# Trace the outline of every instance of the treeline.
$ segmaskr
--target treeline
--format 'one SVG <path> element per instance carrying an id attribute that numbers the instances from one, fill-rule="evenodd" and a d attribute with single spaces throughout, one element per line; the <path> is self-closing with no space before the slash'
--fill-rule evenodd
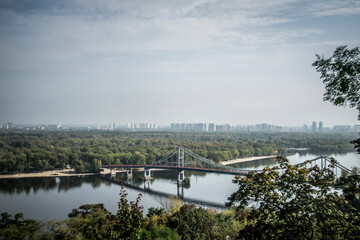
<path id="1" fill-rule="evenodd" d="M 292 147 L 307 147 L 317 151 L 325 151 L 338 152 L 353 149 L 349 142 L 355 138 L 356 134 L 312 134 L 290 133 L 185 133 L 163 132 L 125 132 L 117 131 L 113 132 L 105 131 L 23 131 L 17 130 L 11 131 L 0 131 L 0 169 L 1 173 L 42 171 L 68 167 L 68 165 L 80 172 L 95 172 L 99 171 L 101 164 L 150 164 L 173 151 L 179 146 L 187 148 L 205 158 L 218 162 L 242 157 L 261 156 L 279 154 L 284 154 L 286 149 Z"/>

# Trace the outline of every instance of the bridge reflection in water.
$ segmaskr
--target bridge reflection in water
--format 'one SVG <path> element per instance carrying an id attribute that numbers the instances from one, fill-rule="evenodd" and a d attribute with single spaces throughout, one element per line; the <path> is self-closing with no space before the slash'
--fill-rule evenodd
<path id="1" fill-rule="evenodd" d="M 193 203 L 200 206 L 211 207 L 218 209 L 226 209 L 225 204 L 225 202 L 223 203 L 214 202 L 201 199 L 198 199 L 184 196 L 184 186 L 182 185 L 177 185 L 177 194 L 172 194 L 156 190 L 150 188 L 150 181 L 152 180 L 147 180 L 143 181 L 143 184 L 137 184 L 131 179 L 125 180 L 127 179 L 120 179 L 116 177 L 109 175 L 104 175 L 100 177 L 102 180 L 110 182 L 114 184 L 120 185 L 130 189 L 138 191 L 144 193 L 148 193 L 155 197 L 161 197 L 159 198 L 168 200 L 171 197 L 176 198 L 176 197 L 180 198 L 183 202 L 188 203 Z M 143 185 L 142 187 L 140 186 Z"/>

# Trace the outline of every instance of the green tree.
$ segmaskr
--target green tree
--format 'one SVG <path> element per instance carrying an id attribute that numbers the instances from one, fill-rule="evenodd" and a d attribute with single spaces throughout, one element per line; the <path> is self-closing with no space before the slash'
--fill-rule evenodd
<path id="1" fill-rule="evenodd" d="M 239 187 L 237 191 L 230 196 L 228 206 L 235 206 L 240 209 L 248 208 L 253 206 L 249 214 L 249 218 L 250 222 L 239 232 L 239 237 L 246 239 L 357 239 L 360 234 L 359 216 L 360 217 L 359 209 L 351 208 L 349 211 L 347 200 L 336 191 L 337 186 L 334 173 L 332 169 L 336 161 L 332 160 L 333 161 L 328 168 L 321 171 L 317 166 L 310 168 L 303 166 L 292 166 L 286 158 L 278 157 L 277 160 L 280 165 L 272 168 L 267 167 L 261 172 L 252 172 L 246 177 L 236 177 L 234 181 Z M 359 181 L 346 182 L 352 185 L 358 185 Z"/>
<path id="2" fill-rule="evenodd" d="M 74 159 L 72 165 L 72 166 L 75 170 L 77 172 L 84 172 L 85 168 L 82 161 L 79 159 Z"/>
<path id="3" fill-rule="evenodd" d="M 100 170 L 102 165 L 101 160 L 94 158 L 91 160 L 90 167 L 90 171 L 93 172 L 100 172 Z"/>
<path id="4" fill-rule="evenodd" d="M 38 231 L 41 227 L 40 223 L 34 220 L 30 220 L 24 219 L 23 214 L 19 213 L 14 216 L 14 218 L 9 214 L 5 212 L 1 214 L 0 225 L 0 239 L 35 239 L 36 231 Z"/>
<path id="5" fill-rule="evenodd" d="M 338 106 L 348 106 L 352 108 L 355 108 L 359 111 L 358 120 L 360 120 L 360 51 L 358 47 L 351 49 L 347 49 L 347 46 L 340 46 L 335 49 L 333 56 L 327 59 L 316 54 L 317 60 L 311 65 L 316 67 L 316 71 L 321 73 L 320 77 L 325 85 L 324 101 L 329 101 Z M 352 142 L 360 155 L 360 137 L 358 139 Z"/>
<path id="6" fill-rule="evenodd" d="M 165 214 L 165 210 L 164 208 L 160 208 L 150 207 L 148 210 L 148 212 L 146 216 L 149 218 L 150 218 L 154 215 L 160 216 L 164 214 Z"/>
<path id="7" fill-rule="evenodd" d="M 176 230 L 181 237 L 181 239 L 213 239 L 212 234 L 212 228 L 215 223 L 215 217 L 209 213 L 205 208 L 197 207 L 193 204 L 186 204 L 179 208 L 181 209 L 169 217 L 168 226 L 172 229 Z"/>
<path id="8" fill-rule="evenodd" d="M 111 239 L 113 234 L 113 227 L 112 223 L 114 220 L 114 216 L 105 208 L 103 204 L 85 204 L 76 209 L 73 209 L 69 215 L 69 219 L 66 221 L 67 229 L 59 228 L 56 232 L 55 236 L 60 239 Z"/>
<path id="9" fill-rule="evenodd" d="M 245 226 L 246 222 L 246 212 L 245 212 L 238 217 L 239 215 L 234 209 L 230 209 L 228 210 L 224 210 L 220 213 L 216 214 L 216 222 L 215 226 L 213 226 L 212 230 L 214 238 L 217 239 L 236 239 L 238 236 L 239 231 Z"/>
<path id="10" fill-rule="evenodd" d="M 120 202 L 118 203 L 119 209 L 116 215 L 114 223 L 115 239 L 138 239 L 140 235 L 140 231 L 143 223 L 142 206 L 139 206 L 140 200 L 142 196 L 140 193 L 138 197 L 135 201 L 130 202 L 130 205 L 126 198 L 127 194 L 123 187 L 120 192 Z"/>
<path id="11" fill-rule="evenodd" d="M 152 226 L 151 229 L 147 230 L 148 229 L 142 229 L 140 233 L 140 239 L 141 239 L 148 240 L 146 239 L 153 240 L 153 239 L 160 240 L 179 240 L 181 239 L 177 232 L 165 226 Z"/>
<path id="12" fill-rule="evenodd" d="M 329 101 L 338 106 L 344 106 L 348 105 L 351 107 L 356 107 L 359 111 L 360 109 L 360 51 L 358 47 L 349 50 L 346 46 L 341 46 L 336 48 L 332 57 L 326 59 L 316 54 L 317 60 L 312 64 L 321 75 L 320 77 L 325 85 L 326 92 L 324 94 L 324 100 Z"/>

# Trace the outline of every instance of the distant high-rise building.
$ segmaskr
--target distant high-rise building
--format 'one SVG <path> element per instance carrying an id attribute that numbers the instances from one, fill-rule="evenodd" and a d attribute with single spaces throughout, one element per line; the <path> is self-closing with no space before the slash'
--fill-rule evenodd
<path id="1" fill-rule="evenodd" d="M 213 123 L 210 123 L 208 127 L 208 131 L 211 132 L 215 132 L 216 131 L 216 127 L 214 126 L 217 126 Z"/>
<path id="2" fill-rule="evenodd" d="M 115 123 L 110 123 L 110 130 L 116 129 L 115 128 Z"/>
<path id="3" fill-rule="evenodd" d="M 198 123 L 196 124 L 195 125 L 195 129 L 193 130 L 198 131 L 204 131 L 204 123 Z"/>
<path id="4" fill-rule="evenodd" d="M 312 132 L 317 132 L 317 123 L 314 121 L 312 124 Z"/>
<path id="5" fill-rule="evenodd" d="M 14 123 L 11 122 L 7 123 L 7 124 L 6 128 L 9 129 L 13 128 L 13 124 Z"/>
<path id="6" fill-rule="evenodd" d="M 323 122 L 319 122 L 318 132 L 322 132 L 323 130 Z"/>
<path id="7" fill-rule="evenodd" d="M 134 129 L 158 129 L 158 125 L 153 123 L 128 123 L 127 126 L 127 128 Z M 175 128 L 176 126 L 176 124 L 172 124 L 171 127 L 171 128 Z"/>
<path id="8" fill-rule="evenodd" d="M 216 125 L 216 131 L 223 132 L 225 132 L 230 131 L 230 127 L 231 128 L 229 124 L 224 124 L 222 125 Z"/>
<path id="9" fill-rule="evenodd" d="M 333 131 L 338 132 L 350 132 L 351 128 L 351 126 L 349 125 L 336 125 L 333 127 Z"/>

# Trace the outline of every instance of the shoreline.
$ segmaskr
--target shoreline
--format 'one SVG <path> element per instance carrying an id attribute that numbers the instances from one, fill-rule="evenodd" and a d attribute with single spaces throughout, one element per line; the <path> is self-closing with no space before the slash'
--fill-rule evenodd
<path id="1" fill-rule="evenodd" d="M 6 174 L 0 174 L 0 179 L 17 178 L 26 178 L 45 177 L 55 177 L 72 176 L 76 176 L 93 175 L 97 175 L 100 173 L 75 173 L 75 170 L 73 169 L 65 169 L 61 170 L 50 170 L 42 172 L 30 173 L 26 173 Z"/>
<path id="2" fill-rule="evenodd" d="M 97 175 L 104 175 L 109 174 L 112 172 L 108 169 L 103 169 L 105 170 L 99 173 L 76 173 L 74 169 L 63 169 L 61 170 L 50 170 L 41 172 L 27 173 L 4 174 L 0 174 L 0 179 L 6 179 L 23 178 L 27 178 L 48 177 L 63 177 L 76 176 Z M 155 169 L 151 171 L 162 171 L 166 169 L 164 169 Z M 126 170 L 117 170 L 113 172 L 126 172 Z"/>
<path id="3" fill-rule="evenodd" d="M 279 155 L 272 155 L 268 156 L 261 156 L 255 157 L 241 158 L 225 161 L 221 162 L 221 164 L 225 166 L 227 165 L 239 163 L 253 161 L 265 159 L 275 158 Z"/>
<path id="4" fill-rule="evenodd" d="M 99 173 L 76 173 L 74 169 L 63 169 L 61 170 L 50 170 L 42 172 L 27 173 L 5 174 L 0 174 L 0 179 L 24 178 L 48 177 L 54 177 L 75 176 L 98 175 L 110 174 L 111 173 L 109 169 L 103 169 L 105 170 Z M 247 162 L 265 159 L 275 158 L 279 155 L 272 155 L 268 156 L 261 156 L 244 158 L 240 158 L 221 162 L 219 163 L 225 166 L 238 163 Z M 117 170 L 114 172 L 126 172 L 126 170 Z M 160 171 L 165 169 L 156 169 Z"/>

